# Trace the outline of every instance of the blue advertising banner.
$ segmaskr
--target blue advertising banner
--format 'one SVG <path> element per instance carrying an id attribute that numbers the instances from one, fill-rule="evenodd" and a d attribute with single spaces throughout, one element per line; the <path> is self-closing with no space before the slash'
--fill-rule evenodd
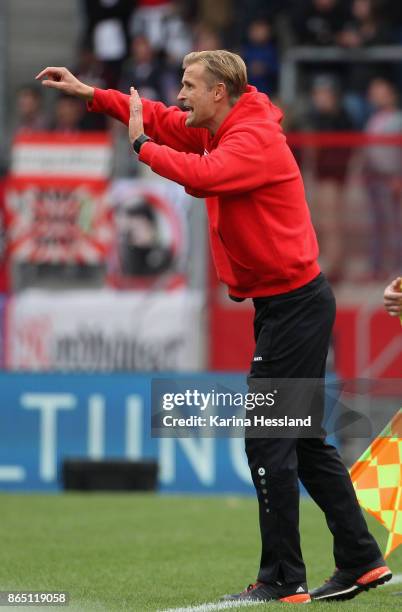
<path id="1" fill-rule="evenodd" d="M 140 459 L 153 458 L 159 462 L 159 490 L 169 492 L 218 493 L 253 493 L 242 438 L 151 438 L 151 374 L 19 374 L 1 373 L 2 405 L 0 411 L 0 491 L 60 491 L 62 461 L 67 458 L 105 459 L 112 458 Z M 232 375 L 228 378 L 237 386 L 245 384 L 245 375 Z M 223 375 L 215 375 L 211 377 L 223 380 Z M 212 374 L 200 374 L 201 379 Z"/>

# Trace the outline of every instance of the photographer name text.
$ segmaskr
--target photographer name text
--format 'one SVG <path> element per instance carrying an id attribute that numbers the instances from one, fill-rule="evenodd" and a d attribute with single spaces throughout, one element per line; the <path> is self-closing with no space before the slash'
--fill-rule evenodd
<path id="1" fill-rule="evenodd" d="M 192 415 L 187 417 L 174 417 L 171 415 L 165 415 L 162 420 L 163 426 L 168 427 L 260 427 L 311 427 L 311 416 L 304 418 L 293 418 L 286 415 L 279 418 L 269 418 L 262 416 L 253 415 L 252 417 L 238 417 L 232 416 L 227 418 L 210 415 L 207 417 L 196 416 Z"/>

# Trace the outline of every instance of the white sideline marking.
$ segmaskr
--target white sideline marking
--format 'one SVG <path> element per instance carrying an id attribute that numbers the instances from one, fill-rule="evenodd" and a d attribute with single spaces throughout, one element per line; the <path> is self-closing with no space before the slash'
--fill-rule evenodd
<path id="1" fill-rule="evenodd" d="M 392 586 L 398 584 L 402 584 L 402 574 L 397 574 L 393 576 L 393 578 L 389 582 L 381 586 Z"/>
<path id="2" fill-rule="evenodd" d="M 157 612 L 212 612 L 222 610 L 228 610 L 236 608 L 245 607 L 249 607 L 259 605 L 267 602 L 260 601 L 250 602 L 227 601 L 229 602 L 210 603 L 206 603 L 199 605 L 195 606 L 175 608 L 171 608 L 159 611 Z"/>

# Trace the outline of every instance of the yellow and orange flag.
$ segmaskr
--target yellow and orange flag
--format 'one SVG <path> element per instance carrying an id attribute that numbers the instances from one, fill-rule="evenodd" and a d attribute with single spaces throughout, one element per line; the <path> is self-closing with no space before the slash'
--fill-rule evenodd
<path id="1" fill-rule="evenodd" d="M 351 468 L 351 477 L 360 506 L 380 521 L 389 532 L 389 536 L 385 553 L 385 558 L 402 543 L 402 407 L 395 415 L 387 426 Z"/>

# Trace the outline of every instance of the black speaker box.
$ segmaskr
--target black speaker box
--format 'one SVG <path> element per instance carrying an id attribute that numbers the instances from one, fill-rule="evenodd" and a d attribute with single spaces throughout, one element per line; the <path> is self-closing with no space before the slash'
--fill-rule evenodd
<path id="1" fill-rule="evenodd" d="M 65 459 L 62 466 L 62 478 L 64 490 L 95 491 L 154 491 L 157 487 L 158 463 L 153 460 L 132 461 L 126 460 L 99 460 Z"/>

